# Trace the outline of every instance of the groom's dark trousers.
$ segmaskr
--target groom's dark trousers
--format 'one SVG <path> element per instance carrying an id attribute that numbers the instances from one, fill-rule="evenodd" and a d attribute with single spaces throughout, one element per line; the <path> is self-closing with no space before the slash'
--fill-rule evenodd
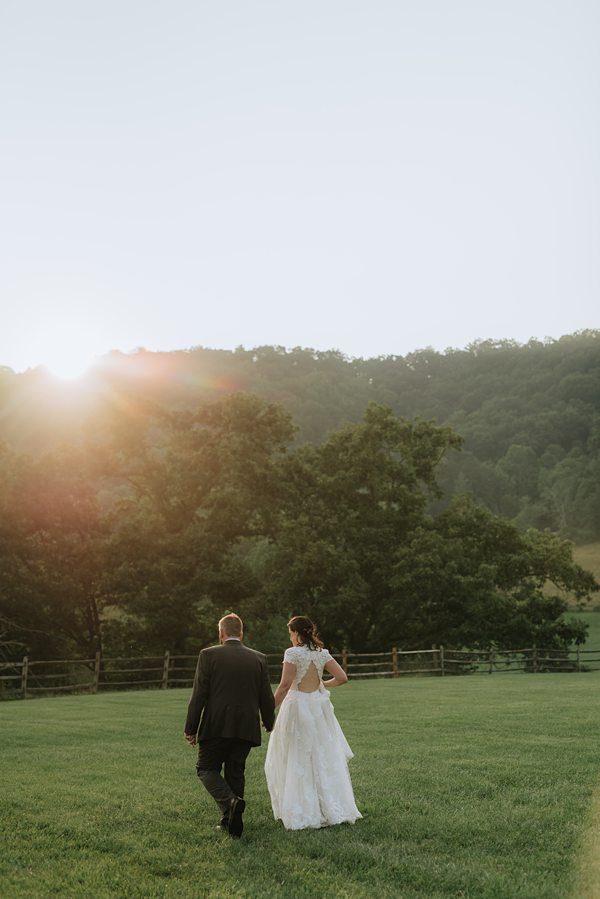
<path id="1" fill-rule="evenodd" d="M 246 759 L 251 748 L 261 744 L 260 720 L 267 731 L 272 730 L 274 723 L 274 699 L 269 679 L 266 656 L 244 646 L 239 640 L 229 639 L 222 644 L 200 651 L 185 728 L 185 735 L 197 734 L 198 746 L 197 772 L 204 785 L 220 807 L 223 820 L 227 817 L 231 798 L 244 796 Z"/>

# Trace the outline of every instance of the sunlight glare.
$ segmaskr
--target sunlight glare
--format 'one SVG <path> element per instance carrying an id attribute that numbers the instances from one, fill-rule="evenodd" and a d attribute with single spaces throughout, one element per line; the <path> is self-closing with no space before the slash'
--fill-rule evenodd
<path id="1" fill-rule="evenodd" d="M 58 354 L 49 356 L 43 366 L 54 376 L 62 380 L 74 380 L 84 376 L 93 363 L 93 359 L 90 354 L 78 353 L 69 351 L 69 353 Z"/>
<path id="2" fill-rule="evenodd" d="M 41 364 L 54 376 L 62 380 L 75 380 L 82 377 L 94 363 L 97 354 L 89 345 L 89 336 L 72 326 L 48 333 L 42 354 Z"/>

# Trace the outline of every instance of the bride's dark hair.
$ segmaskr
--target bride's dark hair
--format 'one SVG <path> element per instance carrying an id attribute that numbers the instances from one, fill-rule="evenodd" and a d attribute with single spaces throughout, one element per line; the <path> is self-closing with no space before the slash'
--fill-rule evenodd
<path id="1" fill-rule="evenodd" d="M 288 628 L 297 634 L 301 644 L 306 646 L 310 649 L 315 650 L 323 648 L 323 642 L 318 633 L 316 625 L 308 618 L 303 616 L 293 616 L 288 623 Z"/>

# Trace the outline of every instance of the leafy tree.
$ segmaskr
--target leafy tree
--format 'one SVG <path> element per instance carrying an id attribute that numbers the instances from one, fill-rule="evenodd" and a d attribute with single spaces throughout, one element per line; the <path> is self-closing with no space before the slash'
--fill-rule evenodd
<path id="1" fill-rule="evenodd" d="M 436 494 L 435 469 L 446 450 L 460 446 L 460 439 L 448 429 L 425 422 L 403 420 L 393 415 L 391 409 L 371 404 L 362 423 L 338 430 L 321 446 L 303 446 L 284 461 L 282 479 L 287 488 L 268 576 L 269 591 L 289 613 L 314 615 L 331 645 L 338 646 L 345 642 L 354 647 L 368 648 L 380 637 L 380 603 L 389 594 L 390 561 L 396 549 L 422 521 L 430 494 Z"/>
<path id="2" fill-rule="evenodd" d="M 553 528 L 582 542 L 591 541 L 600 530 L 600 455 L 591 456 L 580 449 L 574 449 L 551 468 L 547 468 L 541 475 L 541 495 L 550 516 Z"/>
<path id="3" fill-rule="evenodd" d="M 579 622 L 565 622 L 566 602 L 560 596 L 547 594 L 548 583 L 581 599 L 600 588 L 593 577 L 573 562 L 571 544 L 550 533 L 531 530 L 523 534 L 507 520 L 495 516 L 466 497 L 457 497 L 445 512 L 416 530 L 409 542 L 397 551 L 393 581 L 394 593 L 390 596 L 382 616 L 391 637 L 403 645 L 418 646 L 443 643 L 453 647 L 493 647 L 514 649 L 533 644 L 562 647 L 583 639 L 583 630 Z"/>
<path id="4" fill-rule="evenodd" d="M 497 464 L 497 468 L 508 477 L 511 486 L 511 490 L 516 496 L 534 498 L 538 496 L 538 461 L 535 453 L 530 446 L 512 444 Z"/>
<path id="5" fill-rule="evenodd" d="M 0 611 L 10 640 L 40 658 L 72 651 L 87 657 L 102 649 L 100 618 L 103 567 L 102 550 L 105 534 L 92 487 L 79 453 L 64 450 L 36 460 L 16 456 L 4 449 L 1 457 L 0 516 Z"/>
<path id="6" fill-rule="evenodd" d="M 274 463 L 291 439 L 294 427 L 284 411 L 253 396 L 235 395 L 192 411 L 158 414 L 158 420 L 147 424 L 141 438 L 113 447 L 117 476 L 128 481 L 129 491 L 112 512 L 112 537 L 109 549 L 111 590 L 120 613 L 113 627 L 134 646 L 136 641 L 159 648 L 168 645 L 180 652 L 214 638 L 215 620 L 232 604 L 242 611 L 257 590 L 257 583 L 240 547 L 242 542 L 271 533 L 280 490 Z"/>

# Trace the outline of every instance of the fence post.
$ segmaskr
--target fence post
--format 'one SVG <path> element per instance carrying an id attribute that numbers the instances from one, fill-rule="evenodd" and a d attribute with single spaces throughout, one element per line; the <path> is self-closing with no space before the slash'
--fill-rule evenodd
<path id="1" fill-rule="evenodd" d="M 577 667 L 577 671 L 581 673 L 581 666 L 580 651 L 580 647 L 578 644 L 576 650 Z"/>
<path id="2" fill-rule="evenodd" d="M 98 692 L 100 683 L 101 665 L 101 654 L 98 650 L 95 655 L 94 674 L 94 679 L 92 691 L 95 695 Z"/>
<path id="3" fill-rule="evenodd" d="M 26 699 L 27 687 L 28 675 L 28 671 L 29 663 L 28 656 L 25 656 L 22 661 L 21 687 L 22 697 Z"/>
<path id="4" fill-rule="evenodd" d="M 493 666 L 494 662 L 495 654 L 493 650 L 490 650 L 489 655 L 489 666 L 488 673 L 491 675 L 493 672 Z"/>
<path id="5" fill-rule="evenodd" d="M 342 650 L 342 667 L 345 673 L 347 674 L 348 666 L 348 655 L 347 648 L 344 646 Z"/>
<path id="6" fill-rule="evenodd" d="M 392 672 L 394 677 L 397 677 L 399 675 L 398 658 L 398 650 L 395 645 L 392 649 Z"/>
<path id="7" fill-rule="evenodd" d="M 537 645 L 533 645 L 532 658 L 532 663 L 533 673 L 537 673 L 538 671 L 538 662 L 537 649 Z"/>
<path id="8" fill-rule="evenodd" d="M 440 668 L 441 677 L 445 676 L 445 663 L 444 648 L 441 644 L 439 648 Z"/>
<path id="9" fill-rule="evenodd" d="M 163 674 L 162 683 L 162 689 L 168 689 L 168 682 L 170 663 L 170 651 L 166 649 L 164 656 Z"/>

